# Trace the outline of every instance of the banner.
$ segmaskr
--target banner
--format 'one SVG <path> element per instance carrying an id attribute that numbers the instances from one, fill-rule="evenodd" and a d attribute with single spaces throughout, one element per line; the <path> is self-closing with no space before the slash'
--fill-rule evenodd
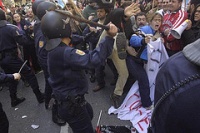
<path id="1" fill-rule="evenodd" d="M 147 133 L 147 129 L 150 123 L 152 110 L 148 110 L 142 107 L 141 103 L 141 99 L 139 91 L 138 81 L 136 81 L 131 88 L 123 102 L 121 106 L 117 109 L 116 110 L 113 106 L 108 110 L 108 114 L 117 114 L 117 117 L 121 120 L 130 120 L 134 128 L 136 128 L 139 133 Z M 148 57 L 148 62 L 146 66 L 146 71 L 149 79 L 150 91 L 150 96 L 152 101 L 154 101 L 155 82 L 156 76 L 160 68 L 165 61 L 169 58 L 164 46 L 160 38 L 159 37 L 156 41 L 152 41 L 147 45 Z"/>

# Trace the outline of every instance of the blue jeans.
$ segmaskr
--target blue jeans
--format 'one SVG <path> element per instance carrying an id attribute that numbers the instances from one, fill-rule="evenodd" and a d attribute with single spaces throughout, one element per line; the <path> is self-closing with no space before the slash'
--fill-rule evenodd
<path id="1" fill-rule="evenodd" d="M 129 73 L 132 76 L 138 81 L 140 95 L 141 97 L 142 106 L 144 107 L 148 107 L 152 105 L 152 103 L 150 97 L 150 90 L 148 77 L 146 72 L 143 66 L 144 66 L 144 64 L 141 60 L 141 62 L 136 61 L 132 56 L 128 55 L 126 60 L 127 66 Z"/>

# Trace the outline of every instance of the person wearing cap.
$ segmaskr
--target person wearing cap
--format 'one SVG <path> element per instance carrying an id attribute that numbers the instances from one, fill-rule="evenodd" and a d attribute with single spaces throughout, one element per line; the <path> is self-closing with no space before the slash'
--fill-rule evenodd
<path id="1" fill-rule="evenodd" d="M 23 35 L 18 33 L 20 33 L 19 29 L 15 26 L 7 23 L 5 13 L 4 11 L 0 9 L 0 37 L 1 35 L 0 42 L 0 64 L 5 73 L 15 73 L 19 71 L 24 62 L 18 55 L 18 49 L 17 51 L 18 45 L 16 44 L 25 45 L 26 45 L 28 41 L 28 39 Z M 25 78 L 30 85 L 36 97 L 38 102 L 41 103 L 44 101 L 44 96 L 39 89 L 39 87 L 37 79 L 35 75 L 31 69 L 25 64 L 23 68 L 21 70 L 20 74 L 25 77 Z M 26 99 L 24 98 L 18 98 L 17 95 L 17 86 L 18 82 L 16 81 L 11 81 L 8 86 L 9 88 L 11 100 L 11 106 L 14 107 L 21 103 Z"/>
<path id="2" fill-rule="evenodd" d="M 109 29 L 106 36 L 99 45 L 99 47 L 91 51 L 84 52 L 84 51 L 74 48 L 71 44 L 71 30 L 70 23 L 71 19 L 64 15 L 58 12 L 50 11 L 45 14 L 42 19 L 41 24 L 41 28 L 43 33 L 46 37 L 48 39 L 46 47 L 49 50 L 48 55 L 48 70 L 50 74 L 49 80 L 48 80 L 53 90 L 55 97 L 59 104 L 58 109 L 59 114 L 69 125 L 72 129 L 74 133 L 94 133 L 91 121 L 93 117 L 93 111 L 91 106 L 86 100 L 84 95 L 88 92 L 88 83 L 84 69 L 94 68 L 101 64 L 105 62 L 106 58 L 111 54 L 113 46 L 114 41 L 113 37 L 117 34 L 117 30 L 116 26 L 110 23 L 109 25 Z M 52 22 L 52 18 L 56 19 Z"/>
<path id="3" fill-rule="evenodd" d="M 0 131 L 3 133 L 8 133 L 9 129 L 9 122 L 5 112 L 4 111 L 2 107 L 2 103 L 0 101 Z M 10 74 L 0 73 L 0 83 L 3 83 L 15 80 L 20 80 L 21 76 L 19 73 Z"/>
<path id="4" fill-rule="evenodd" d="M 155 106 L 152 118 L 151 123 L 153 131 L 152 133 L 199 133 L 200 113 L 199 115 L 200 105 L 199 99 L 200 91 L 200 44 L 200 38 L 194 42 L 188 45 L 180 52 L 179 52 L 167 60 L 162 66 L 158 73 L 157 77 L 156 77 L 154 102 Z"/>

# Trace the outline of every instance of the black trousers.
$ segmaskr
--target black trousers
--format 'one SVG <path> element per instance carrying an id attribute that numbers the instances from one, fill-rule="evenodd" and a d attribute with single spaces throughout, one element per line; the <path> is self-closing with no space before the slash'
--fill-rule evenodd
<path id="1" fill-rule="evenodd" d="M 5 54 L 5 56 L 0 62 L 0 64 L 5 73 L 9 74 L 16 73 L 20 70 L 21 67 L 24 62 L 23 60 L 18 57 L 17 52 L 15 56 L 15 54 Z M 26 64 L 21 71 L 21 75 L 25 78 L 30 85 L 34 93 L 40 92 L 39 91 L 39 87 L 38 82 L 34 73 Z M 12 81 L 8 83 L 9 90 L 10 92 L 10 96 L 15 95 L 17 91 L 17 89 L 18 81 Z"/>
<path id="2" fill-rule="evenodd" d="M 1 101 L 0 103 L 0 132 L 3 133 L 8 133 L 9 127 L 9 122 L 5 113 L 2 107 Z"/>
<path id="3" fill-rule="evenodd" d="M 45 80 L 45 104 L 49 104 L 50 98 L 51 100 L 52 93 L 52 89 L 50 85 L 48 80 L 49 76 L 49 74 L 47 64 L 47 59 L 43 59 L 39 57 L 39 59 L 38 57 L 39 63 L 43 71 Z"/>
<path id="4" fill-rule="evenodd" d="M 58 106 L 58 112 L 61 118 L 67 122 L 72 129 L 73 131 L 73 133 L 94 133 L 94 128 L 93 130 L 92 121 L 91 123 L 93 116 L 93 110 L 90 104 L 88 103 L 84 100 L 83 99 L 81 103 L 74 103 L 69 101 L 63 102 Z M 86 103 L 83 103 L 84 102 Z"/>

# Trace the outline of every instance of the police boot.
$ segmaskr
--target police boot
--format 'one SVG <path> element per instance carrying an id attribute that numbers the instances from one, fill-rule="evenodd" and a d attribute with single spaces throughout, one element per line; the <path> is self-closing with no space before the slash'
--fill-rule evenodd
<path id="1" fill-rule="evenodd" d="M 11 106 L 14 107 L 23 102 L 24 100 L 25 102 L 25 98 L 24 97 L 18 98 L 17 97 L 15 93 L 14 95 L 10 95 L 11 99 Z"/>
<path id="2" fill-rule="evenodd" d="M 64 126 L 66 123 L 63 119 L 62 120 L 58 114 L 58 110 L 57 105 L 58 104 L 54 103 L 52 109 L 52 121 L 58 125 L 60 126 Z"/>
<path id="3" fill-rule="evenodd" d="M 37 89 L 32 92 L 34 92 L 38 102 L 41 103 L 45 102 L 44 101 L 45 94 L 40 92 L 40 91 L 41 90 Z"/>

